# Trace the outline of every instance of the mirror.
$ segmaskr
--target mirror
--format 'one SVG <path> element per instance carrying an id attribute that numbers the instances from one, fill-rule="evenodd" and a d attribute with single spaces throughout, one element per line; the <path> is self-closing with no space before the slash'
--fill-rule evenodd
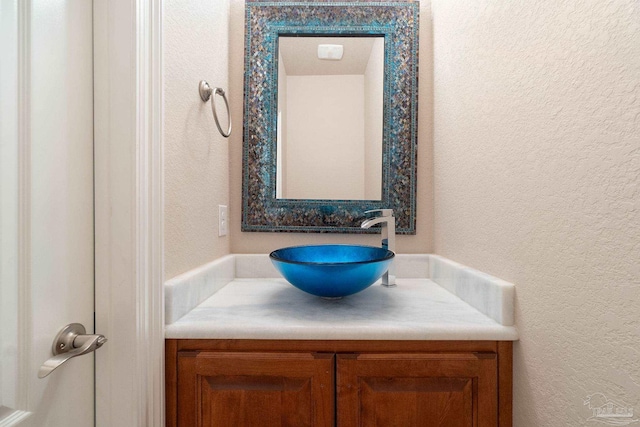
<path id="1" fill-rule="evenodd" d="M 280 35 L 278 41 L 278 70 L 276 199 L 324 199 L 381 200 L 382 176 L 382 134 L 384 67 L 384 40 L 383 36 L 365 37 L 303 37 Z M 340 58 L 331 54 L 332 50 L 338 50 Z"/>
<path id="2" fill-rule="evenodd" d="M 242 231 L 282 231 L 375 233 L 376 230 L 359 228 L 366 210 L 385 208 L 394 209 L 398 234 L 415 234 L 416 178 L 418 2 L 274 2 L 246 1 Z"/>

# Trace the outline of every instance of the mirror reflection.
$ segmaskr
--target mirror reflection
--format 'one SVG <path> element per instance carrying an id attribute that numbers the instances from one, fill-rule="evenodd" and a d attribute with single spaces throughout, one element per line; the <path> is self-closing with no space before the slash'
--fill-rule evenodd
<path id="1" fill-rule="evenodd" d="M 384 36 L 349 37 L 286 36 L 280 35 L 278 39 L 278 73 L 276 179 L 276 199 L 381 200 L 382 178 L 383 102 L 384 86 Z"/>

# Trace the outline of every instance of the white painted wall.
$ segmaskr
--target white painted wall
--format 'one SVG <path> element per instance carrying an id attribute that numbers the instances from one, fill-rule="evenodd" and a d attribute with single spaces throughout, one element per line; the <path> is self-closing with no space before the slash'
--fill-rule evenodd
<path id="1" fill-rule="evenodd" d="M 594 1 L 563 1 L 437 0 L 433 2 L 435 77 L 434 152 L 435 184 L 435 252 L 516 284 L 516 320 L 521 339 L 514 348 L 514 427 L 584 426 L 592 413 L 582 401 L 595 391 L 640 411 L 640 245 L 640 4 L 636 0 Z M 426 93 L 420 92 L 420 107 Z"/>
<path id="2" fill-rule="evenodd" d="M 364 199 L 364 154 L 365 149 L 364 122 L 365 113 L 364 102 L 364 75 L 325 75 L 297 76 L 287 75 L 287 123 L 286 127 L 287 157 L 285 172 L 287 189 L 283 197 L 293 199 Z"/>
<path id="3" fill-rule="evenodd" d="M 364 75 L 365 89 L 365 111 L 364 128 L 365 138 L 364 161 L 365 199 L 374 200 L 381 200 L 382 164 L 383 109 L 384 91 L 382 90 L 384 83 L 384 38 L 378 36 L 374 42 Z"/>
<path id="4" fill-rule="evenodd" d="M 277 109 L 278 113 L 277 124 L 277 147 L 276 160 L 277 164 L 276 179 L 276 198 L 284 198 L 284 194 L 287 194 L 285 173 L 287 162 L 287 134 L 286 130 L 287 122 L 287 73 L 280 49 L 278 55 L 278 100 Z"/>
<path id="5" fill-rule="evenodd" d="M 228 78 L 229 0 L 204 1 L 166 0 L 164 4 L 164 95 L 165 215 L 165 278 L 167 279 L 229 253 L 230 236 L 218 237 L 218 205 L 229 205 L 229 143 L 217 130 L 211 111 L 211 105 L 201 102 L 198 91 L 198 82 L 204 78 L 211 85 L 223 88 L 234 104 L 242 105 L 242 88 L 229 90 Z M 217 106 L 223 128 L 227 120 L 224 104 L 218 95 Z M 243 122 L 236 117 L 233 134 L 241 138 Z M 241 216 L 239 207 L 230 206 L 228 213 L 229 217 Z"/>

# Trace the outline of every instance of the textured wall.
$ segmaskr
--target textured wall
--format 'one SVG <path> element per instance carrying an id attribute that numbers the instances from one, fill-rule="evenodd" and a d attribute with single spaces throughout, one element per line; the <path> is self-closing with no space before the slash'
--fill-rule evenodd
<path id="1" fill-rule="evenodd" d="M 382 148 L 383 108 L 384 92 L 378 89 L 384 85 L 384 41 L 383 37 L 376 37 L 374 42 L 364 76 L 365 105 L 364 120 L 365 147 L 364 154 L 364 170 L 365 192 L 364 199 L 375 200 L 380 199 L 382 176 L 381 158 Z"/>
<path id="2" fill-rule="evenodd" d="M 200 99 L 197 87 L 200 80 L 205 79 L 212 85 L 228 90 L 228 58 L 229 0 L 204 1 L 166 0 L 164 4 L 164 111 L 165 117 L 164 136 L 165 170 L 165 278 L 167 279 L 229 253 L 230 237 L 218 237 L 218 204 L 229 205 L 229 160 L 228 141 L 221 136 L 215 125 L 209 103 L 205 104 Z M 218 102 L 220 118 L 223 128 L 227 121 L 223 102 Z M 239 135 L 242 129 L 241 122 L 236 120 L 234 134 Z"/>
<path id="3" fill-rule="evenodd" d="M 433 0 L 435 108 L 434 133 L 435 252 L 515 283 L 517 298 L 516 323 L 522 339 L 515 345 L 514 378 L 514 426 L 570 426 L 585 425 L 591 413 L 582 401 L 594 391 L 634 407 L 637 419 L 640 411 L 640 6 L 637 0 L 571 1 Z"/>
<path id="4" fill-rule="evenodd" d="M 423 0 L 420 7 L 420 44 L 419 59 L 420 63 L 419 90 L 420 97 L 419 106 L 417 198 L 417 234 L 413 236 L 397 236 L 397 250 L 406 253 L 421 253 L 430 252 L 432 248 L 432 214 L 433 210 L 432 159 L 432 51 L 430 11 L 430 1 Z M 231 247 L 233 253 L 264 253 L 283 246 L 312 243 L 359 243 L 375 245 L 379 244 L 380 235 L 371 235 L 300 233 L 275 233 L 241 232 L 242 158 L 242 133 L 239 128 L 230 139 L 230 195 L 231 203 L 229 215 L 232 240 Z M 243 107 L 244 39 L 244 0 L 231 0 L 231 6 L 229 59 L 231 104 L 233 118 L 236 123 L 242 123 Z"/>
<path id="5" fill-rule="evenodd" d="M 364 75 L 316 75 L 314 76 L 287 76 L 287 119 L 286 123 L 287 143 L 287 159 L 285 168 L 287 189 L 284 193 L 284 198 L 347 199 L 364 199 L 364 171 L 365 167 L 364 156 L 365 150 Z"/>

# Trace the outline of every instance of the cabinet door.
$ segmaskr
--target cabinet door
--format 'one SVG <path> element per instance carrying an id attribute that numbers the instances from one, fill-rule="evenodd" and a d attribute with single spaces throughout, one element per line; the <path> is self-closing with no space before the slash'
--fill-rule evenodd
<path id="1" fill-rule="evenodd" d="M 305 426 L 322 427 L 334 426 L 334 354 L 288 353 L 193 352 L 178 352 L 178 426 L 189 427 L 202 426 L 229 427 L 301 427 Z"/>
<path id="2" fill-rule="evenodd" d="M 338 427 L 358 427 L 471 426 L 478 427 L 497 426 L 497 359 L 495 353 L 470 353 L 466 354 L 384 354 L 338 355 L 337 368 L 337 405 Z"/>

